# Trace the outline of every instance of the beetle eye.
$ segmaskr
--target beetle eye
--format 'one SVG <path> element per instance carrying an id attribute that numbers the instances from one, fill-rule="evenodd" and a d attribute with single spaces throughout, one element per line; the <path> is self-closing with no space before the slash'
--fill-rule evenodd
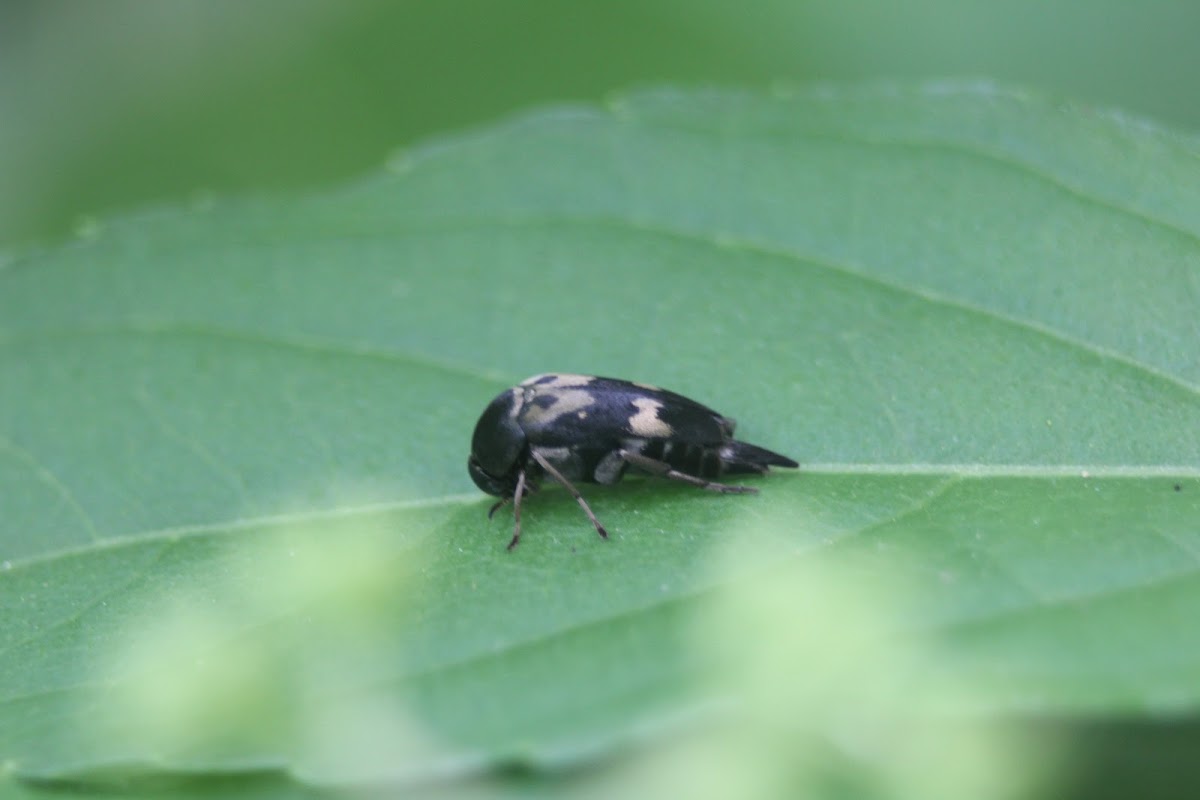
<path id="1" fill-rule="evenodd" d="M 468 461 L 468 470 L 472 479 L 480 489 L 486 493 L 502 497 L 511 494 L 513 489 L 511 482 L 491 475 L 484 470 L 476 457 L 472 454 Z"/>

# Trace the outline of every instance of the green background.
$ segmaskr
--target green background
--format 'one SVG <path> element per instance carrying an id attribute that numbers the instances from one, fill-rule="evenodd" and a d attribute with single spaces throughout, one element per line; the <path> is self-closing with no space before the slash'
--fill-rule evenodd
<path id="1" fill-rule="evenodd" d="M 646 84 L 741 85 L 871 78 L 984 77 L 1149 115 L 1187 130 L 1200 127 L 1200 100 L 1194 85 L 1200 70 L 1200 6 L 1190 2 L 1115 0 L 932 0 L 837 2 L 762 0 L 735 3 L 716 0 L 441 0 L 437 2 L 192 1 L 87 3 L 70 0 L 5 0 L 0 12 L 0 243 L 44 239 L 112 210 L 219 193 L 322 186 L 373 171 L 394 148 L 551 101 L 600 99 L 612 91 Z"/>
<path id="2" fill-rule="evenodd" d="M 1037 778 L 1039 750 L 1077 796 L 1170 793 L 1195 781 L 1189 764 L 1200 692 L 1197 471 L 1200 467 L 1198 209 L 1195 11 L 1185 4 L 358 3 L 5 3 L 0 31 L 0 235 L 11 255 L 0 267 L 0 792 L 24 797 L 49 778 L 55 791 L 281 797 L 398 779 L 487 794 L 630 789 L 770 796 L 772 786 L 822 788 L 835 797 L 1012 795 Z M 487 397 L 531 373 L 562 367 L 653 380 L 739 416 L 745 437 L 799 458 L 803 472 L 770 475 L 757 498 L 721 498 L 638 481 L 592 498 L 615 540 L 601 544 L 561 492 L 538 498 L 522 548 L 506 555 L 507 521 L 489 522 L 463 468 L 466 434 Z M 748 693 L 748 718 L 709 741 L 690 722 L 729 691 Z M 622 91 L 645 84 L 750 84 L 751 91 Z M 879 752 L 846 729 L 912 744 L 909 752 Z M 951 718 L 912 718 L 914 698 Z M 1148 113 L 1186 133 L 1163 130 L 1132 115 Z M 796 752 L 819 754 L 789 774 Z"/>

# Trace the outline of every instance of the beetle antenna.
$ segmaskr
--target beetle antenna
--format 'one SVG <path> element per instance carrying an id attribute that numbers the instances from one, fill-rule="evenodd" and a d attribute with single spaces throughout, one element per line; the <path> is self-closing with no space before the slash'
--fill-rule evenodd
<path id="1" fill-rule="evenodd" d="M 487 516 L 489 520 L 492 519 L 495 512 L 513 500 L 511 497 L 506 497 L 501 499 L 492 505 L 489 510 Z"/>

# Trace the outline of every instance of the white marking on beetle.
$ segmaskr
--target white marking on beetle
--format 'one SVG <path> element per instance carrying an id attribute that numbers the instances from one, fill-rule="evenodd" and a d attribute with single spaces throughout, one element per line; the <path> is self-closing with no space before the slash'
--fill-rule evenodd
<path id="1" fill-rule="evenodd" d="M 577 411 L 577 418 L 580 420 L 585 420 L 588 415 L 586 411 Z"/>
<path id="2" fill-rule="evenodd" d="M 631 402 L 639 411 L 628 419 L 630 430 L 637 435 L 652 438 L 665 438 L 671 436 L 673 432 L 670 426 L 658 417 L 658 413 L 664 405 L 656 400 L 648 398 L 637 398 Z"/>
<path id="3" fill-rule="evenodd" d="M 562 416 L 578 412 L 596 402 L 592 393 L 585 390 L 562 389 L 544 392 L 542 385 L 527 390 L 524 409 L 521 418 L 522 422 L 534 425 L 549 425 Z M 551 404 L 545 407 L 531 401 L 536 397 L 542 396 L 553 398 Z"/>
<path id="4" fill-rule="evenodd" d="M 524 403 L 523 391 L 515 387 L 510 390 L 512 397 L 512 401 L 510 405 L 509 416 L 512 420 L 517 420 L 521 409 Z"/>
<path id="5" fill-rule="evenodd" d="M 604 485 L 611 485 L 616 483 L 621 477 L 625 468 L 626 462 L 619 451 L 613 451 L 602 458 L 596 466 L 593 475 L 595 482 Z"/>
<path id="6" fill-rule="evenodd" d="M 520 386 L 532 386 L 536 384 L 538 389 L 558 389 L 584 386 L 596 380 L 594 376 L 581 375 L 575 374 L 547 373 L 534 376 L 522 382 Z M 552 380 L 544 380 L 548 378 Z"/>
<path id="7" fill-rule="evenodd" d="M 540 447 L 535 450 L 562 474 L 569 479 L 583 479 L 582 460 L 568 447 Z"/>
<path id="8" fill-rule="evenodd" d="M 553 463 L 562 463 L 569 459 L 572 455 L 570 449 L 566 447 L 539 447 L 538 452 L 549 461 Z"/>

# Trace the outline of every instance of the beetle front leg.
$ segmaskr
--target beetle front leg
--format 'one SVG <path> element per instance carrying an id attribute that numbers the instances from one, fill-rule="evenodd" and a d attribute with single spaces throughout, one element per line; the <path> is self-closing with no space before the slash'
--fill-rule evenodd
<path id="1" fill-rule="evenodd" d="M 509 503 L 513 501 L 513 496 L 502 498 L 494 503 L 489 509 L 487 516 L 490 521 L 493 517 L 495 512 Z M 526 495 L 535 493 L 538 489 L 538 484 L 531 482 L 527 482 L 524 491 Z"/>
<path id="2" fill-rule="evenodd" d="M 514 534 L 506 549 L 510 551 L 518 544 L 520 536 L 520 513 L 521 499 L 525 492 L 525 488 L 526 474 L 524 470 L 518 472 L 518 480 L 515 492 L 512 499 L 514 506 Z"/>

